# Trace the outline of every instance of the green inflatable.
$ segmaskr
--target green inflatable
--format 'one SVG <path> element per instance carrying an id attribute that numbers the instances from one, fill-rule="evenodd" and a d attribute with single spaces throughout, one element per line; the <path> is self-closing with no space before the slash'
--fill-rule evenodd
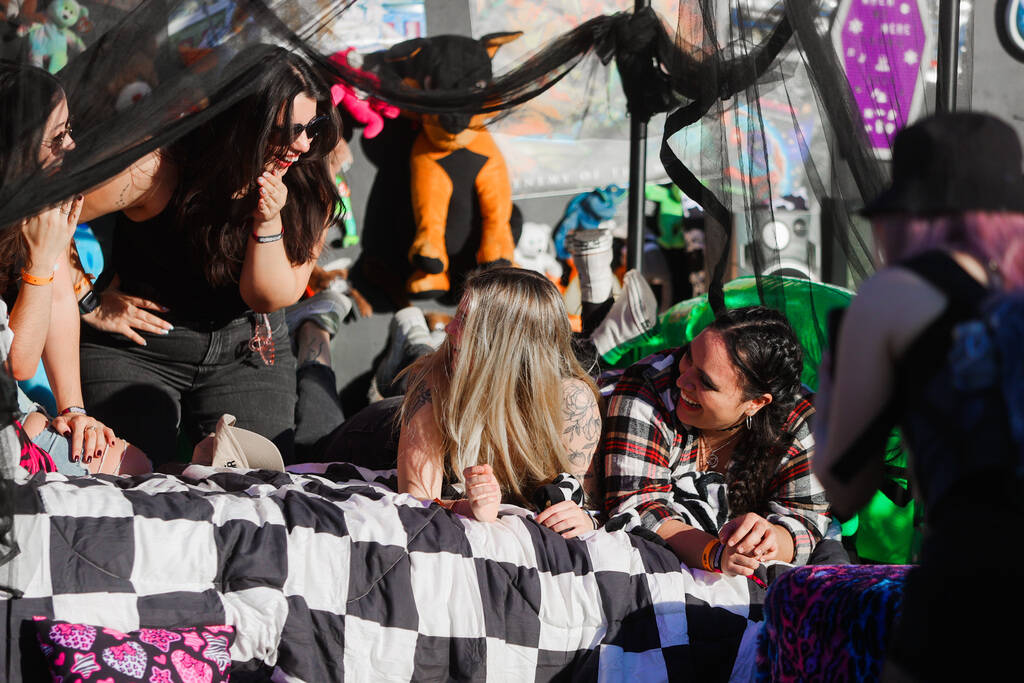
<path id="1" fill-rule="evenodd" d="M 724 285 L 726 308 L 733 308 L 763 304 L 783 312 L 794 328 L 804 350 L 803 382 L 814 391 L 818 385 L 818 368 L 827 338 L 826 323 L 829 311 L 848 306 L 854 294 L 852 290 L 799 278 L 767 277 L 757 278 L 750 276 L 736 279 Z M 915 528 L 915 503 L 907 500 L 906 455 L 900 446 L 899 435 L 894 433 L 889 442 L 887 463 L 891 474 L 887 488 L 892 497 L 880 491 L 858 515 L 843 525 L 843 536 L 855 536 L 855 548 L 861 560 L 884 563 L 903 564 L 912 562 L 918 540 Z M 715 318 L 705 294 L 676 304 L 663 313 L 652 330 L 613 349 L 602 358 L 612 367 L 625 367 L 653 353 L 688 343 Z"/>

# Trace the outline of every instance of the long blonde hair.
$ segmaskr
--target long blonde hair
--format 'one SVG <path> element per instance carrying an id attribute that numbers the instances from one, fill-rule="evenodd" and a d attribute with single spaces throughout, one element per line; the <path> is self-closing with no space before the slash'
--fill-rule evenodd
<path id="1" fill-rule="evenodd" d="M 571 468 L 563 440 L 563 381 L 572 378 L 586 382 L 601 404 L 596 386 L 577 361 L 572 349 L 572 332 L 560 293 L 548 279 L 532 271 L 512 268 L 494 268 L 468 277 L 457 315 L 462 328 L 457 343 L 449 336 L 434 353 L 420 359 L 409 369 L 410 379 L 403 413 L 409 408 L 411 399 L 429 389 L 434 418 L 441 434 L 445 468 L 448 475 L 461 480 L 463 468 L 476 464 L 491 464 L 506 501 L 528 506 L 532 490 Z"/>

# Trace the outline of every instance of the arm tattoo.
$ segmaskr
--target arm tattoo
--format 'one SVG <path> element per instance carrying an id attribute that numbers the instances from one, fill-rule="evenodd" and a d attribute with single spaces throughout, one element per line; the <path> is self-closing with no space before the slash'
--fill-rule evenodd
<path id="1" fill-rule="evenodd" d="M 122 187 L 115 205 L 118 209 L 124 209 L 127 205 L 126 196 L 131 185 L 131 183 L 129 182 Z"/>
<path id="2" fill-rule="evenodd" d="M 403 426 L 407 425 L 415 414 L 419 411 L 422 406 L 431 401 L 431 393 L 429 389 L 421 385 L 416 394 L 411 397 L 406 399 L 407 403 L 407 408 L 404 412 L 404 419 Z"/>
<path id="3" fill-rule="evenodd" d="M 568 454 L 568 459 L 571 464 L 577 467 L 582 468 L 587 467 L 591 458 L 592 452 L 589 448 L 591 444 L 587 443 L 584 450 L 570 450 Z"/>
<path id="4" fill-rule="evenodd" d="M 587 467 L 601 435 L 601 416 L 595 416 L 596 401 L 589 387 L 573 381 L 567 385 L 563 391 L 563 436 L 568 445 L 568 458 L 570 463 L 581 468 Z"/>

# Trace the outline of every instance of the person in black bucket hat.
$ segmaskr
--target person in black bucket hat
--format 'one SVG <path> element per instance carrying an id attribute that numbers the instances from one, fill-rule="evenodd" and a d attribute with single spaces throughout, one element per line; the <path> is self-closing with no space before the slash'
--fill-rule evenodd
<path id="1" fill-rule="evenodd" d="M 893 184 L 865 207 L 863 214 L 870 217 L 885 214 L 906 214 L 918 216 L 932 216 L 972 211 L 1013 212 L 1024 213 L 1024 181 L 1021 146 L 1014 130 L 1002 120 L 988 114 L 971 112 L 957 112 L 932 116 L 898 132 L 893 148 Z"/>
<path id="2" fill-rule="evenodd" d="M 893 183 L 865 207 L 888 265 L 861 284 L 822 362 L 817 399 L 816 457 L 811 466 L 827 491 L 834 514 L 845 520 L 865 506 L 888 476 L 885 447 L 888 436 L 897 425 L 913 457 L 910 494 L 925 511 L 927 524 L 917 566 L 910 569 L 891 566 L 792 570 L 773 583 L 765 605 L 766 635 L 784 623 L 801 623 L 798 639 L 768 637 L 769 660 L 777 671 L 798 670 L 808 651 L 818 653 L 814 675 L 825 680 L 997 680 L 1006 676 L 1021 629 L 996 625 L 1024 615 L 1024 555 L 1017 547 L 1024 520 L 1024 442 L 1014 437 L 1016 421 L 1024 416 L 1024 258 L 1024 185 L 1021 146 L 1013 129 L 995 117 L 977 112 L 930 116 L 899 132 L 893 147 Z M 869 622 L 880 631 L 867 636 L 859 626 Z M 1004 318 L 989 317 L 993 304 Z M 856 652 L 829 644 L 847 642 Z"/>

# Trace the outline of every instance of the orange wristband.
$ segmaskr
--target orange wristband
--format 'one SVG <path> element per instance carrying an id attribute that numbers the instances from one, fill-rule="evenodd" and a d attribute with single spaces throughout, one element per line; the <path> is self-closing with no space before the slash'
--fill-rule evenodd
<path id="1" fill-rule="evenodd" d="M 715 548 L 720 543 L 719 539 L 715 539 L 708 542 L 708 543 L 703 550 L 701 556 L 701 565 L 704 570 L 710 572 L 718 572 L 714 567 L 712 559 L 712 554 Z"/>
<path id="2" fill-rule="evenodd" d="M 54 278 L 54 273 L 51 272 L 48 278 L 40 278 L 29 274 L 26 270 L 22 269 L 21 276 L 22 281 L 29 285 L 42 286 L 47 285 L 53 282 Z"/>
<path id="3" fill-rule="evenodd" d="M 76 299 L 80 299 L 82 295 L 82 291 L 85 289 L 86 285 L 91 285 L 93 280 L 92 276 L 88 274 L 83 274 L 74 285 L 74 291 Z"/>

